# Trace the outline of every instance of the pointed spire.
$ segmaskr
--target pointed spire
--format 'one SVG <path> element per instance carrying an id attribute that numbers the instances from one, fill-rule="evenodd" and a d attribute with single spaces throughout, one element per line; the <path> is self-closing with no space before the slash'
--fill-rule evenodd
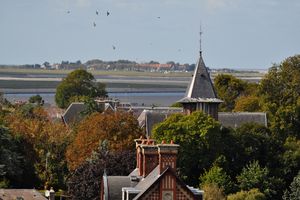
<path id="1" fill-rule="evenodd" d="M 217 98 L 211 79 L 202 57 L 202 53 L 200 50 L 200 55 L 194 72 L 193 77 L 187 89 L 186 93 L 186 97 L 193 98 Z"/>

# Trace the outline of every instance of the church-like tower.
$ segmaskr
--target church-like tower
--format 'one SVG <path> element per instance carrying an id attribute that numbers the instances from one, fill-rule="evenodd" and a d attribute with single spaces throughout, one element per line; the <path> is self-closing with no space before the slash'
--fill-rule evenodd
<path id="1" fill-rule="evenodd" d="M 218 105 L 224 101 L 218 99 L 212 82 L 209 74 L 202 57 L 202 53 L 200 49 L 199 61 L 198 61 L 191 81 L 186 91 L 185 97 L 178 101 L 178 102 L 182 104 L 184 113 L 189 115 L 194 111 L 201 111 L 209 115 L 218 120 Z"/>

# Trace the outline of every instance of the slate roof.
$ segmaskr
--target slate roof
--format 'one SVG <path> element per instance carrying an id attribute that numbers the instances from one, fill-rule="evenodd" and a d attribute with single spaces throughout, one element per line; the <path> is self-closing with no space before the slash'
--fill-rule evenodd
<path id="1" fill-rule="evenodd" d="M 180 113 L 182 112 L 182 108 L 173 108 L 175 109 L 163 110 L 144 110 L 140 115 L 137 120 L 138 120 L 140 127 L 144 127 L 146 131 L 146 136 L 151 136 L 151 132 L 153 128 L 156 124 L 161 122 L 165 120 L 166 118 L 172 114 L 176 113 Z"/>
<path id="2" fill-rule="evenodd" d="M 41 194 L 41 193 L 34 189 L 0 189 L 0 199 L 5 200 L 14 200 L 18 198 L 19 197 L 23 198 L 25 200 L 46 200 L 48 199 Z"/>
<path id="3" fill-rule="evenodd" d="M 267 117 L 266 113 L 262 112 L 219 112 L 218 118 L 222 125 L 226 127 L 230 127 L 235 128 L 240 126 L 245 123 L 250 123 L 252 122 L 257 123 L 263 125 L 267 127 Z"/>
<path id="4" fill-rule="evenodd" d="M 202 57 L 202 53 L 200 53 L 199 59 L 196 66 L 192 79 L 189 84 L 187 88 L 186 93 L 184 98 L 178 101 L 179 102 L 183 103 L 192 102 L 215 102 L 219 103 L 223 102 L 219 99 L 218 99 L 212 82 L 209 74 Z"/>
<path id="5" fill-rule="evenodd" d="M 122 200 L 122 187 L 133 187 L 135 183 L 130 180 L 130 176 L 107 176 L 108 197 L 109 199 L 116 200 Z M 136 183 L 135 184 L 136 186 Z"/>
<path id="6" fill-rule="evenodd" d="M 80 114 L 88 107 L 82 102 L 74 102 L 70 104 L 70 105 L 64 113 L 63 112 L 62 118 L 65 124 L 70 125 L 71 125 L 78 122 L 82 119 L 82 115 Z M 108 110 L 109 109 L 113 111 L 114 111 L 114 109 L 112 105 L 108 103 L 104 103 L 104 110 Z"/>
<path id="7" fill-rule="evenodd" d="M 143 191 L 142 192 L 141 191 L 137 197 L 144 192 L 160 177 L 159 174 L 159 165 L 157 165 L 157 167 L 151 171 L 151 173 L 138 183 L 135 187 L 135 189 L 139 190 Z"/>
<path id="8" fill-rule="evenodd" d="M 178 181 L 182 186 L 186 187 L 187 190 L 195 195 L 200 195 L 198 194 L 202 192 L 201 191 L 192 187 L 186 186 L 174 173 L 169 166 L 165 171 L 160 174 L 159 173 L 159 164 L 156 168 L 151 171 L 149 175 L 144 178 L 140 177 L 137 178 L 141 181 L 135 182 L 131 181 L 131 176 L 135 176 L 138 169 L 133 170 L 133 172 L 128 176 L 107 176 L 107 183 L 109 196 L 108 199 L 119 200 L 123 199 L 122 198 L 122 189 L 134 191 L 136 191 L 137 195 L 133 199 L 133 200 L 137 200 L 153 186 L 158 180 L 162 178 L 167 171 L 169 171 L 174 174 L 174 175 Z"/>
<path id="9" fill-rule="evenodd" d="M 267 117 L 266 113 L 262 112 L 219 112 L 218 115 L 218 121 L 225 127 L 230 127 L 235 128 L 240 126 L 245 123 L 249 123 L 252 122 L 267 126 Z M 165 112 L 158 111 L 154 111 L 144 110 L 141 114 L 138 119 L 139 124 L 141 127 L 145 127 L 147 135 L 151 137 L 152 130 L 155 125 L 162 122 L 163 121 L 172 114 L 178 112 L 176 113 L 180 113 L 183 111 L 179 109 L 178 110 L 171 112 L 163 111 Z"/>
<path id="10" fill-rule="evenodd" d="M 79 121 L 81 119 L 80 114 L 80 113 L 86 109 L 86 105 L 84 103 L 80 102 L 74 102 L 69 105 L 69 106 L 62 116 L 62 118 L 65 124 L 70 125 L 74 123 Z"/>

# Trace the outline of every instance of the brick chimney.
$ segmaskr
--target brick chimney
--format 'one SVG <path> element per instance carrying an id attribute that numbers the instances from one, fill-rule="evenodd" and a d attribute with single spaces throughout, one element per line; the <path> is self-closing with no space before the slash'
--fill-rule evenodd
<path id="1" fill-rule="evenodd" d="M 142 150 L 142 166 L 140 166 L 140 172 L 142 172 L 140 175 L 144 177 L 146 177 L 158 164 L 158 156 L 157 147 L 155 144 L 155 140 L 149 139 L 145 140 L 144 140 L 140 146 Z"/>
<path id="2" fill-rule="evenodd" d="M 158 144 L 157 147 L 158 147 L 159 163 L 160 168 L 159 170 L 159 174 L 161 174 L 168 166 L 172 168 L 175 172 L 176 171 L 176 167 L 177 157 L 179 145 L 173 143 L 173 141 L 170 142 L 170 144 L 166 144 L 163 140 L 162 144 Z"/>
<path id="3" fill-rule="evenodd" d="M 134 140 L 136 144 L 136 167 L 139 171 L 139 174 L 137 175 L 142 176 L 142 171 L 143 169 L 142 170 L 143 163 L 142 165 L 143 161 L 142 150 L 140 145 L 142 144 L 143 140 L 146 140 L 142 138 L 144 137 L 142 136 L 138 139 L 136 139 Z"/>

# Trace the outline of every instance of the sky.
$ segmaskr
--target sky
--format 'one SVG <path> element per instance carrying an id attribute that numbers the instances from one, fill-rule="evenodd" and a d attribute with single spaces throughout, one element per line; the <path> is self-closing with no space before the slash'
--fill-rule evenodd
<path id="1" fill-rule="evenodd" d="M 203 33 L 201 38 L 202 44 L 203 58 L 207 66 L 214 68 L 261 69 L 267 69 L 275 63 L 280 63 L 286 58 L 300 53 L 300 0 L 156 0 L 0 0 L 0 64 L 41 64 L 45 62 L 56 63 L 63 61 L 74 62 L 78 60 L 85 62 L 92 59 L 99 59 L 107 61 L 123 59 L 139 62 L 148 62 L 152 60 L 162 63 L 172 61 L 191 64 L 196 62 L 199 55 L 200 24 Z"/>

